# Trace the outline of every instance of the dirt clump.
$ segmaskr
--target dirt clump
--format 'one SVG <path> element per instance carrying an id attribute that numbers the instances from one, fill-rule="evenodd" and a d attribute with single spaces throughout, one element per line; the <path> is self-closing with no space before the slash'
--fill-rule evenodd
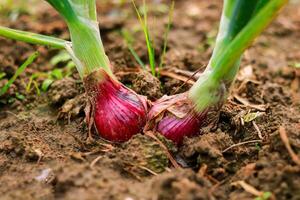
<path id="1" fill-rule="evenodd" d="M 164 172 L 169 166 L 169 161 L 166 150 L 164 150 L 160 144 L 152 138 L 148 136 L 139 134 L 134 136 L 131 140 L 124 144 L 120 150 L 116 153 L 117 157 L 116 164 L 120 166 L 120 168 L 128 172 L 135 174 L 139 176 L 143 176 L 151 174 L 155 174 Z"/>
<path id="2" fill-rule="evenodd" d="M 194 162 L 194 168 L 198 169 L 203 165 L 207 166 L 209 172 L 215 177 L 223 178 L 229 172 L 226 172 L 226 167 L 229 167 L 230 162 L 224 157 L 222 151 L 233 144 L 232 138 L 226 134 L 222 132 L 216 133 L 208 133 L 203 135 L 199 138 L 187 139 L 184 144 L 182 152 L 182 156 L 190 162 Z"/>
<path id="3" fill-rule="evenodd" d="M 63 104 L 65 101 L 74 97 L 78 94 L 78 89 L 76 86 L 76 81 L 73 79 L 68 77 L 60 80 L 55 81 L 50 87 L 48 93 L 49 98 L 51 103 L 54 104 Z"/>
<path id="4" fill-rule="evenodd" d="M 159 80 L 156 77 L 152 76 L 149 72 L 145 71 L 139 71 L 141 72 L 137 73 L 135 78 L 132 82 L 132 89 L 138 93 L 139 94 L 147 96 L 150 100 L 154 100 L 157 99 L 162 96 L 161 88 L 161 84 Z"/>
<path id="5" fill-rule="evenodd" d="M 152 184 L 155 198 L 159 200 L 192 200 L 196 199 L 203 200 L 210 199 L 212 196 L 208 189 L 212 187 L 212 183 L 204 177 L 195 173 L 190 170 L 179 170 L 172 173 L 163 175 L 159 178 L 154 179 Z"/>

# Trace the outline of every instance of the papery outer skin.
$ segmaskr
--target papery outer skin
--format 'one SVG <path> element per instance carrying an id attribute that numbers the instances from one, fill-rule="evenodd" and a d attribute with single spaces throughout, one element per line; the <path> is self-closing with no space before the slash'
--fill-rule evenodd
<path id="1" fill-rule="evenodd" d="M 206 114 L 205 113 L 199 114 L 193 113 L 189 114 L 183 118 L 179 118 L 173 115 L 169 116 L 165 116 L 158 124 L 157 127 L 157 131 L 161 134 L 165 136 L 167 138 L 178 144 L 181 144 L 185 136 L 186 137 L 190 137 L 199 134 L 201 126 L 206 116 Z"/>
<path id="2" fill-rule="evenodd" d="M 170 96 L 165 96 L 153 103 L 153 105 L 149 112 L 149 121 L 147 125 L 146 129 L 150 129 L 155 128 L 157 132 L 163 135 L 167 138 L 178 144 L 181 144 L 185 136 L 190 137 L 198 134 L 206 116 L 206 111 L 199 113 L 195 112 L 193 104 L 188 97 L 188 93 L 184 93 L 176 95 Z"/>
<path id="3" fill-rule="evenodd" d="M 101 137 L 110 141 L 117 142 L 123 142 L 128 140 L 134 135 L 141 132 L 146 122 L 147 118 L 147 110 L 146 99 L 142 96 L 137 95 L 136 93 L 115 80 L 109 77 L 103 70 L 99 70 L 99 72 L 94 73 L 89 76 L 97 76 L 95 77 L 89 77 L 85 84 L 89 86 L 87 86 L 87 93 L 89 93 L 93 100 L 94 105 L 94 122 L 98 132 Z"/>
<path id="4" fill-rule="evenodd" d="M 166 96 L 166 95 L 159 99 L 155 102 L 153 104 L 148 114 L 150 120 L 155 118 L 160 114 L 166 110 L 170 107 L 177 103 L 182 101 L 186 101 L 186 100 L 188 93 L 182 93 L 180 94 L 179 94 L 171 96 Z"/>

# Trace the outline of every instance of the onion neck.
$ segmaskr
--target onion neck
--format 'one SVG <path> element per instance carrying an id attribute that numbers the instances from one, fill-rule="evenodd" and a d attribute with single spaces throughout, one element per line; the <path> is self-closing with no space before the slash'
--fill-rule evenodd
<path id="1" fill-rule="evenodd" d="M 189 91 L 189 98 L 193 101 L 197 112 L 201 112 L 210 107 L 218 104 L 222 104 L 228 94 L 229 89 L 238 71 L 240 59 L 243 53 L 251 44 L 254 40 L 271 22 L 285 4 L 287 4 L 288 0 L 274 0 L 262 3 L 253 7 L 251 12 L 245 16 L 244 23 L 241 24 L 239 28 L 231 30 L 231 26 L 227 19 L 227 15 L 231 13 L 232 21 L 236 21 L 234 9 L 232 10 L 225 7 L 228 6 L 232 6 L 234 2 L 237 3 L 242 1 L 237 0 L 225 0 L 222 19 L 222 23 L 220 27 L 220 32 L 218 36 L 216 48 L 208 66 L 206 70 Z M 243 1 L 245 5 L 251 1 Z M 239 11 L 242 7 L 237 7 L 235 8 Z"/>
<path id="2" fill-rule="evenodd" d="M 93 96 L 94 97 L 98 95 L 99 94 L 103 95 L 104 94 L 113 94 L 117 92 L 120 88 L 121 86 L 120 82 L 117 81 L 111 78 L 104 69 L 100 69 L 92 72 L 88 75 L 83 78 L 83 82 L 87 92 L 89 96 Z"/>
<path id="3" fill-rule="evenodd" d="M 230 71 L 235 62 L 239 59 L 244 51 L 251 45 L 254 40 L 272 21 L 277 15 L 281 8 L 287 4 L 289 0 L 272 0 L 267 3 L 258 11 L 241 30 L 235 37 L 226 47 L 223 52 L 219 55 L 217 60 L 214 63 L 213 74 L 213 78 L 217 80 L 223 80 L 226 78 L 226 74 L 230 73 Z"/>
<path id="4" fill-rule="evenodd" d="M 82 0 L 47 0 L 61 15 L 67 23 L 70 33 L 72 44 L 72 46 L 66 46 L 67 51 L 69 52 L 72 58 L 76 65 L 78 71 L 81 77 L 82 78 L 101 68 L 105 70 L 111 77 L 114 77 L 111 69 L 109 59 L 105 53 L 102 41 L 100 36 L 100 32 L 98 24 L 96 15 L 95 0 L 88 0 L 90 1 Z"/>
<path id="5" fill-rule="evenodd" d="M 209 69 L 215 68 L 220 56 L 225 50 L 227 46 L 231 43 L 236 36 L 245 26 L 253 16 L 255 12 L 258 8 L 258 4 L 260 5 L 261 0 L 253 0 L 249 1 L 241 0 L 224 0 L 224 2 L 221 19 L 215 47 L 211 58 L 210 59 L 208 66 Z M 240 62 L 241 56 L 234 61 L 228 73 L 224 74 L 224 80 L 231 83 L 234 79 L 239 69 Z"/>

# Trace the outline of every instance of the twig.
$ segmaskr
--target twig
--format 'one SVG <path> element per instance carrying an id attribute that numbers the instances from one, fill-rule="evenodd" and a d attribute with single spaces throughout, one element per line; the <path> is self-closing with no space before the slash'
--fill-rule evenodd
<path id="1" fill-rule="evenodd" d="M 300 160 L 296 153 L 293 151 L 291 146 L 289 142 L 289 141 L 285 128 L 282 126 L 280 126 L 279 129 L 279 131 L 281 139 L 285 146 L 293 161 L 294 162 L 299 166 L 300 166 Z"/>
<path id="2" fill-rule="evenodd" d="M 20 117 L 14 113 L 10 111 L 4 111 L 4 112 L 13 116 L 17 119 L 20 120 Z"/>
<path id="3" fill-rule="evenodd" d="M 203 164 L 200 168 L 198 172 L 198 173 L 201 177 L 205 176 L 208 166 L 205 164 Z"/>
<path id="4" fill-rule="evenodd" d="M 193 73 L 189 75 L 188 79 L 182 84 L 178 87 L 177 88 L 174 93 L 176 93 L 184 86 L 193 78 L 194 78 L 196 82 L 199 77 L 198 78 L 194 76 L 199 73 L 199 71 L 203 68 L 201 67 Z"/>
<path id="5" fill-rule="evenodd" d="M 247 192 L 257 197 L 259 197 L 259 199 L 265 199 L 264 197 L 265 191 L 260 191 L 258 190 L 254 187 L 244 181 L 237 181 L 230 184 L 233 185 L 239 185 Z M 267 198 L 271 200 L 276 200 L 276 197 L 270 192 L 269 192 L 271 196 L 269 197 Z"/>
<path id="6" fill-rule="evenodd" d="M 201 73 L 199 74 L 200 71 L 204 69 L 202 68 L 206 66 L 207 65 L 203 65 L 194 72 L 192 72 L 185 70 L 175 69 L 174 71 L 177 75 L 180 74 L 184 74 L 182 75 L 187 76 L 187 78 L 184 82 L 183 84 L 182 84 L 178 87 L 176 89 L 174 93 L 176 93 L 184 86 L 188 83 L 193 84 L 193 82 L 198 81 L 196 80 L 200 78 Z"/>
<path id="7" fill-rule="evenodd" d="M 161 76 L 165 76 L 179 80 L 189 84 L 192 85 L 196 82 L 187 77 L 177 74 L 173 72 L 167 71 L 162 71 L 160 72 Z"/>
<path id="8" fill-rule="evenodd" d="M 87 156 L 95 154 L 102 152 L 102 151 L 98 149 L 93 151 L 87 152 L 86 152 L 81 153 L 85 156 Z"/>
<path id="9" fill-rule="evenodd" d="M 211 176 L 207 174 L 207 172 L 208 166 L 205 164 L 203 164 L 199 170 L 198 173 L 201 177 L 205 177 L 210 180 L 210 181 L 215 183 L 216 184 L 220 183 L 219 182 L 218 180 Z"/>
<path id="10" fill-rule="evenodd" d="M 137 167 L 146 171 L 153 175 L 157 176 L 158 174 L 152 170 L 146 167 L 139 165 Z"/>
<path id="11" fill-rule="evenodd" d="M 125 171 L 131 175 L 139 181 L 141 182 L 142 180 L 142 178 L 137 174 L 129 170 L 125 169 L 123 170 Z"/>
<path id="12" fill-rule="evenodd" d="M 215 184 L 209 189 L 209 193 L 212 195 L 215 190 L 219 187 L 225 183 L 230 179 L 228 178 L 226 178 L 224 179 L 219 182 Z"/>
<path id="13" fill-rule="evenodd" d="M 266 111 L 266 105 L 262 104 L 259 105 L 250 103 L 248 100 L 243 98 L 236 94 L 234 94 L 233 97 L 238 101 L 244 105 L 244 106 L 256 109 L 260 111 Z"/>
<path id="14" fill-rule="evenodd" d="M 37 149 L 33 150 L 37 153 L 38 157 L 37 163 L 38 165 L 41 161 L 43 157 L 43 154 L 41 150 Z"/>
<path id="15" fill-rule="evenodd" d="M 93 169 L 95 165 L 103 156 L 101 155 L 99 156 L 92 161 L 90 165 L 90 168 Z"/>
<path id="16" fill-rule="evenodd" d="M 156 141 L 158 142 L 158 143 L 165 151 L 166 152 L 169 159 L 172 164 L 176 169 L 181 168 L 174 158 L 173 157 L 165 145 L 150 131 L 146 131 L 145 134 L 146 135 L 147 135 L 152 138 Z"/>
<path id="17" fill-rule="evenodd" d="M 262 140 L 251 140 L 249 141 L 242 142 L 235 144 L 234 144 L 222 151 L 222 153 L 224 153 L 231 149 L 232 148 L 246 144 L 251 143 L 255 143 L 260 142 L 261 144 Z"/>
<path id="18" fill-rule="evenodd" d="M 73 136 L 73 138 L 80 146 L 84 151 L 85 149 L 86 151 L 87 147 L 85 143 L 81 141 L 81 139 L 71 133 L 67 132 L 67 134 L 69 134 L 72 138 Z"/>
<path id="19" fill-rule="evenodd" d="M 190 78 L 191 79 L 195 80 L 193 81 L 197 81 L 197 80 L 200 76 L 201 75 L 200 71 L 202 70 L 203 72 L 203 67 L 207 66 L 205 65 L 201 65 L 203 66 L 200 66 L 197 70 L 193 72 L 186 70 L 179 69 L 175 68 L 174 71 L 175 73 L 183 75 Z"/>
<path id="20" fill-rule="evenodd" d="M 255 196 L 259 196 L 258 197 L 263 195 L 263 192 L 258 190 L 252 186 L 248 184 L 244 181 L 237 181 L 230 184 L 233 185 L 239 185 L 247 192 Z"/>
<path id="21" fill-rule="evenodd" d="M 256 121 L 252 121 L 252 123 L 254 127 L 258 134 L 258 136 L 262 141 L 263 139 L 262 132 L 260 130 L 258 126 L 255 122 Z"/>
<path id="22" fill-rule="evenodd" d="M 146 167 L 141 165 L 137 165 L 130 162 L 124 161 L 123 163 L 133 167 L 136 167 L 146 171 L 151 174 L 155 176 L 159 175 L 158 174 L 152 170 Z M 141 178 L 135 173 L 134 172 L 127 169 L 127 170 L 125 169 L 127 172 L 136 177 L 137 176 L 138 178 L 136 179 L 141 180 Z"/>

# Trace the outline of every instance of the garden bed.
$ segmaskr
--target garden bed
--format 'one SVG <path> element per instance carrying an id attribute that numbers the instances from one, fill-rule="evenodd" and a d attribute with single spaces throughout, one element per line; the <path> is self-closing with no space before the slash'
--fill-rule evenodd
<path id="1" fill-rule="evenodd" d="M 300 199 L 300 167 L 292 157 L 282 139 L 286 135 L 294 152 L 300 157 L 300 4 L 292 1 L 282 13 L 244 55 L 239 73 L 228 100 L 222 108 L 218 119 L 214 126 L 205 127 L 200 135 L 193 138 L 186 138 L 178 149 L 171 145 L 169 151 L 180 166 L 174 167 L 165 149 L 150 136 L 138 134 L 124 144 L 111 144 L 94 135 L 94 141 L 86 141 L 87 128 L 84 122 L 84 106 L 83 87 L 76 73 L 55 81 L 46 92 L 40 91 L 33 86 L 26 91 L 26 86 L 32 74 L 53 71 L 54 67 L 65 72 L 67 63 L 62 60 L 54 64 L 49 61 L 60 51 L 0 38 L 0 69 L 6 73 L 7 77 L 11 77 L 26 58 L 36 50 L 40 52 L 40 56 L 13 84 L 6 95 L 0 98 L 0 199 L 118 199 L 122 200 L 153 199 L 253 199 L 263 193 L 269 199 Z M 154 100 L 165 94 L 169 95 L 186 91 L 193 79 L 183 73 L 204 69 L 212 52 L 212 43 L 217 33 L 218 23 L 221 11 L 221 1 L 178 0 L 174 12 L 173 26 L 170 32 L 164 67 L 159 79 L 141 69 L 130 52 L 120 32 L 123 27 L 134 35 L 134 48 L 143 61 L 147 61 L 147 51 L 142 32 L 138 31 L 140 26 L 131 4 L 104 3 L 99 6 L 101 35 L 109 57 L 113 62 L 114 71 L 119 80 L 138 93 Z M 1 16 L 1 25 L 49 35 L 56 35 L 68 40 L 67 27 L 55 11 L 45 3 L 39 3 L 19 15 L 17 21 Z M 158 56 L 162 52 L 164 27 L 168 22 L 168 6 L 170 2 L 149 3 L 151 28 Z M 45 76 L 39 76 L 33 80 L 39 86 L 43 83 Z M 8 80 L 4 77 L 0 82 L 0 88 Z"/>

